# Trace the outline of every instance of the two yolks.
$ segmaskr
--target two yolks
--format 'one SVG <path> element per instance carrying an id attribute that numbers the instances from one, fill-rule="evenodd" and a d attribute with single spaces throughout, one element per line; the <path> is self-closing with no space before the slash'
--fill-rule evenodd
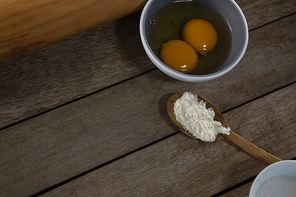
<path id="1" fill-rule="evenodd" d="M 168 41 L 162 45 L 160 52 L 160 56 L 162 60 L 165 64 L 173 69 L 184 73 L 188 73 L 194 70 L 198 63 L 198 57 L 197 53 L 204 54 L 212 50 L 215 46 L 217 42 L 217 33 L 215 29 L 212 24 L 205 20 L 201 19 L 192 19 L 186 23 L 182 30 L 182 34 L 184 41 L 176 39 Z"/>

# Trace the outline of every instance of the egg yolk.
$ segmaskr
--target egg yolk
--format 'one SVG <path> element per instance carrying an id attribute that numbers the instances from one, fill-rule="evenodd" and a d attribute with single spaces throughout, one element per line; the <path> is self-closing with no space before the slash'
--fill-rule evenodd
<path id="1" fill-rule="evenodd" d="M 174 39 L 176 40 L 171 40 L 163 44 L 160 52 L 160 56 L 163 62 L 168 66 L 175 70 L 180 71 L 178 72 L 188 73 L 194 70 L 196 67 L 198 63 L 198 56 L 196 52 L 190 45 L 185 42 L 181 40 L 178 40 Z"/>
<path id="2" fill-rule="evenodd" d="M 189 21 L 188 21 L 183 28 L 182 35 L 184 40 L 189 44 L 199 53 L 204 54 L 212 50 L 215 46 L 217 42 L 217 33 L 215 29 L 212 24 L 211 25 L 208 21 L 201 19 L 193 19 Z"/>

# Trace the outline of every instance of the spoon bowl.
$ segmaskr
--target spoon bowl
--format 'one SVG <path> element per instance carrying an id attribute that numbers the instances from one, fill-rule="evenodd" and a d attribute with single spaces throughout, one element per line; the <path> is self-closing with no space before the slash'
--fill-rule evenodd
<path id="1" fill-rule="evenodd" d="M 234 145 L 240 148 L 254 157 L 268 165 L 282 160 L 271 154 L 263 150 L 251 143 L 241 137 L 231 130 L 229 135 L 225 134 L 218 134 L 216 138 L 216 142 L 218 140 L 225 140 Z M 184 93 L 182 91 L 181 93 L 177 93 L 171 96 L 168 101 L 167 104 L 167 110 L 170 117 L 170 118 L 173 122 L 179 129 L 180 130 L 187 135 L 195 139 L 198 139 L 185 129 L 183 127 L 176 119 L 174 112 L 174 103 L 180 98 L 181 98 Z M 205 98 L 201 96 L 197 95 L 200 102 L 202 100 L 207 103 L 206 104 L 206 108 L 211 108 L 214 110 L 215 114 L 214 120 L 221 122 L 224 127 L 227 128 L 229 127 L 228 123 L 222 114 L 215 105 Z"/>

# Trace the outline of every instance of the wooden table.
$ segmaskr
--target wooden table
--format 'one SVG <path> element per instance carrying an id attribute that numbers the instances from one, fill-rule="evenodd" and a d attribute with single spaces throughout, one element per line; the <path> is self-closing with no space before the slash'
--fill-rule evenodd
<path id="1" fill-rule="evenodd" d="M 234 131 L 261 148 L 283 160 L 296 158 L 296 53 L 296 5 L 294 0 L 261 0 L 255 1 L 237 0 L 248 21 L 250 38 L 246 53 L 241 62 L 231 71 L 218 79 L 201 83 L 189 83 L 176 80 L 165 75 L 152 64 L 143 50 L 139 35 L 139 12 L 82 33 L 57 43 L 0 63 L 0 197 L 30 196 L 169 196 L 247 196 L 254 177 L 267 166 L 225 141 L 206 143 L 192 139 L 182 134 L 170 120 L 166 111 L 166 103 L 169 97 L 176 92 L 189 91 L 204 96 L 214 103 L 223 113 Z"/>

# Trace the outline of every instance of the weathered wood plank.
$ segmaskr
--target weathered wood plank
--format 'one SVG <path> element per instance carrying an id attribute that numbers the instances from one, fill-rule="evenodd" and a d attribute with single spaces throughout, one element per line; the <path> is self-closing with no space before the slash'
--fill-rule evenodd
<path id="1" fill-rule="evenodd" d="M 82 177 L 73 182 L 64 185 L 43 195 L 45 197 L 55 196 L 59 195 L 64 196 L 177 196 L 210 196 L 219 192 L 235 184 L 253 176 L 260 172 L 266 166 L 254 158 L 242 151 L 224 141 L 220 141 L 212 143 L 206 143 L 195 140 L 181 133 L 178 134 L 114 162 Z M 248 140 L 267 150 L 283 159 L 290 159 L 296 157 L 296 140 L 295 136 L 296 118 L 296 102 L 295 98 L 296 94 L 296 84 L 287 87 L 224 114 L 229 121 L 231 128 L 242 135 Z"/>
<path id="2" fill-rule="evenodd" d="M 295 58 L 294 53 L 296 49 L 293 40 L 295 41 L 294 26 L 295 16 L 293 16 L 256 30 L 250 34 L 250 44 L 244 59 L 236 68 L 226 75 L 218 79 L 205 83 L 187 83 L 174 80 L 157 70 L 117 85 L 78 101 L 0 131 L 0 173 L 3 178 L 0 181 L 0 195 L 9 196 L 24 196 L 32 194 L 95 167 L 177 131 L 169 119 L 165 108 L 167 100 L 174 92 L 191 91 L 204 96 L 217 105 L 221 111 L 227 110 L 287 84 L 296 81 Z M 264 141 L 253 139 L 257 144 L 268 151 L 269 147 L 264 147 Z M 230 116 L 230 124 L 241 123 L 239 119 L 234 122 Z M 277 53 L 281 53 L 281 57 L 277 58 Z"/>
<path id="3" fill-rule="evenodd" d="M 141 45 L 138 27 L 138 23 L 140 15 L 137 13 L 86 32 L 28 54 L 0 64 L 0 127 L 2 127 L 25 118 L 63 104 L 95 91 L 106 87 L 154 68 L 148 59 Z"/>
<path id="4" fill-rule="evenodd" d="M 296 11 L 296 5 L 295 1 L 291 0 L 283 1 L 272 0 L 268 1 L 260 1 L 252 0 L 248 1 L 240 0 L 236 0 L 237 3 L 241 8 L 245 15 L 248 22 L 249 29 L 253 29 L 282 17 L 289 15 L 289 13 L 295 13 Z M 276 11 L 274 10 L 277 6 L 278 9 Z M 260 19 L 257 18 L 259 17 Z"/>
<path id="5" fill-rule="evenodd" d="M 138 26 L 140 13 L 138 13 L 107 24 L 67 39 L 59 43 L 45 47 L 17 58 L 4 62 L 0 63 L 0 128 L 26 118 L 45 111 L 91 93 L 155 68 L 155 66 L 149 61 L 142 48 L 139 36 Z M 292 0 L 252 1 L 239 0 L 238 3 L 242 8 L 247 18 L 249 27 L 251 29 L 274 20 L 295 12 L 295 5 Z"/>

